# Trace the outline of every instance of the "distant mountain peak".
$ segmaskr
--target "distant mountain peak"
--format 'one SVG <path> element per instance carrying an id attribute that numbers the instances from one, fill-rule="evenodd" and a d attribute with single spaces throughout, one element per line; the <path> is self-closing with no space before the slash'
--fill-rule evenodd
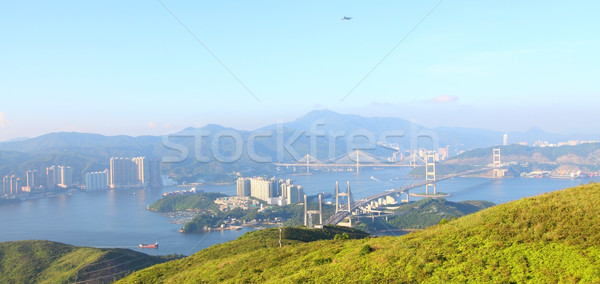
<path id="1" fill-rule="evenodd" d="M 526 131 L 526 133 L 533 134 L 538 133 L 542 133 L 547 134 L 548 132 L 539 127 L 535 126 L 530 128 Z"/>
<path id="2" fill-rule="evenodd" d="M 176 134 L 189 133 L 193 133 L 197 131 L 203 131 L 215 132 L 223 130 L 235 130 L 235 129 L 227 127 L 217 124 L 208 124 L 201 127 L 188 127 L 178 132 L 176 132 Z"/>
<path id="3" fill-rule="evenodd" d="M 332 111 L 328 109 L 324 109 L 320 110 L 315 110 L 311 111 L 297 119 L 295 121 L 303 120 L 308 119 L 318 119 L 329 118 L 340 117 L 344 117 L 345 115 Z"/>

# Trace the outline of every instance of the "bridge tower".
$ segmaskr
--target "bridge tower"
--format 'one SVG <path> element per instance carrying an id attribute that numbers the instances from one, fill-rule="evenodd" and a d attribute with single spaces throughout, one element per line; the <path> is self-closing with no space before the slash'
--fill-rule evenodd
<path id="1" fill-rule="evenodd" d="M 359 151 L 360 150 L 356 149 L 356 173 L 358 176 L 359 172 Z"/>
<path id="2" fill-rule="evenodd" d="M 339 184 L 336 180 L 336 201 L 335 212 L 345 211 L 350 212 L 351 208 L 351 193 L 349 180 L 347 183 L 347 189 L 345 193 L 344 192 L 340 192 L 339 188 Z M 346 209 L 342 209 L 342 205 L 340 203 L 340 197 L 346 197 L 347 199 L 347 205 Z"/>
<path id="3" fill-rule="evenodd" d="M 426 155 L 426 161 L 425 159 L 426 165 L 425 164 L 426 174 L 426 194 L 430 194 L 430 188 L 434 189 L 433 190 L 433 195 L 437 194 L 436 183 L 436 179 L 435 158 L 435 153 L 433 152 L 428 152 Z"/>
<path id="4" fill-rule="evenodd" d="M 306 173 L 309 174 L 310 172 L 309 173 L 310 163 L 310 155 L 308 154 L 305 156 L 306 160 Z"/>
<path id="5" fill-rule="evenodd" d="M 494 169 L 493 170 L 493 177 L 496 178 L 502 177 L 504 176 L 504 172 L 501 168 L 500 170 L 501 164 L 501 155 L 500 148 L 494 148 L 493 151 L 493 161 L 492 165 Z"/>
<path id="6" fill-rule="evenodd" d="M 410 193 L 408 189 L 407 189 L 405 193 L 406 193 L 406 199 L 402 199 L 401 195 L 400 194 L 401 202 L 402 203 L 408 203 L 410 202 L 409 197 L 410 197 Z"/>
<path id="7" fill-rule="evenodd" d="M 307 196 L 305 193 L 304 198 L 304 225 L 308 227 L 314 227 L 314 225 L 312 220 L 312 216 L 316 214 L 317 215 L 319 215 L 319 226 L 323 226 L 322 211 L 322 195 L 320 194 L 318 195 L 319 205 L 318 210 L 308 210 Z M 309 219 L 310 217 L 310 221 L 309 223 Z"/>
<path id="8" fill-rule="evenodd" d="M 404 159 L 408 160 L 409 166 L 416 168 L 416 156 L 414 150 L 410 150 L 409 155 Z"/>

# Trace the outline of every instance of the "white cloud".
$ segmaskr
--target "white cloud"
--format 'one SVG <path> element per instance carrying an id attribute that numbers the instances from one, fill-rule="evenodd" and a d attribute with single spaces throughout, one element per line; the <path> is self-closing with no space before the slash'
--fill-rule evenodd
<path id="1" fill-rule="evenodd" d="M 7 124 L 7 122 L 4 115 L 4 112 L 0 112 L 0 127 L 6 126 Z"/>
<path id="2" fill-rule="evenodd" d="M 430 99 L 425 102 L 430 103 L 449 103 L 454 102 L 458 100 L 458 97 L 456 96 L 445 95 L 441 95 L 434 98 Z"/>
<path id="3" fill-rule="evenodd" d="M 149 127 L 153 129 L 155 129 L 157 126 L 154 122 L 150 121 L 147 123 L 148 127 Z"/>

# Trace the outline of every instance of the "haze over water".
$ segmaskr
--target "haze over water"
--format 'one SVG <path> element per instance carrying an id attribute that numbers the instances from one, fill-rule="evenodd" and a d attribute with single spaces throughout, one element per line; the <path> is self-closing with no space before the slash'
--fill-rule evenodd
<path id="1" fill-rule="evenodd" d="M 183 189 L 175 187 L 166 187 L 161 189 L 131 190 L 82 193 L 32 200 L 0 207 L 0 241 L 11 241 L 33 239 L 42 239 L 83 246 L 128 248 L 138 250 L 138 243 L 160 242 L 160 249 L 144 249 L 143 252 L 150 254 L 168 254 L 175 253 L 188 255 L 215 244 L 232 240 L 253 229 L 245 227 L 238 231 L 218 231 L 207 233 L 182 234 L 178 232 L 181 225 L 168 223 L 169 217 L 145 209 L 147 205 L 159 199 L 166 192 Z M 588 179 L 533 179 L 511 178 L 494 180 L 481 178 L 457 178 L 438 183 L 438 190 L 452 194 L 448 199 L 452 201 L 475 200 L 487 200 L 497 204 L 594 181 L 600 178 Z M 306 193 L 310 195 L 322 192 L 333 193 L 336 180 L 340 182 L 340 189 L 345 190 L 345 181 L 350 181 L 352 192 L 357 199 L 389 189 L 403 186 L 419 181 L 406 176 L 408 169 L 387 169 L 381 170 L 363 169 L 358 176 L 350 172 L 324 173 L 316 172 L 311 175 L 283 175 L 276 178 L 291 178 L 295 183 L 304 187 Z M 202 186 L 198 188 L 207 192 L 220 192 L 230 195 L 235 195 L 235 185 L 220 185 L 216 186 Z M 415 192 L 424 191 L 416 188 Z"/>

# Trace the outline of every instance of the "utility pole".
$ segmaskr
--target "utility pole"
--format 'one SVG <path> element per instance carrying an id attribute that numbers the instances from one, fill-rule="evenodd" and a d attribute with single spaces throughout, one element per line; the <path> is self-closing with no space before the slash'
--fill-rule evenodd
<path id="1" fill-rule="evenodd" d="M 282 231 L 281 222 L 279 225 L 279 246 L 281 249 L 282 245 Z"/>

